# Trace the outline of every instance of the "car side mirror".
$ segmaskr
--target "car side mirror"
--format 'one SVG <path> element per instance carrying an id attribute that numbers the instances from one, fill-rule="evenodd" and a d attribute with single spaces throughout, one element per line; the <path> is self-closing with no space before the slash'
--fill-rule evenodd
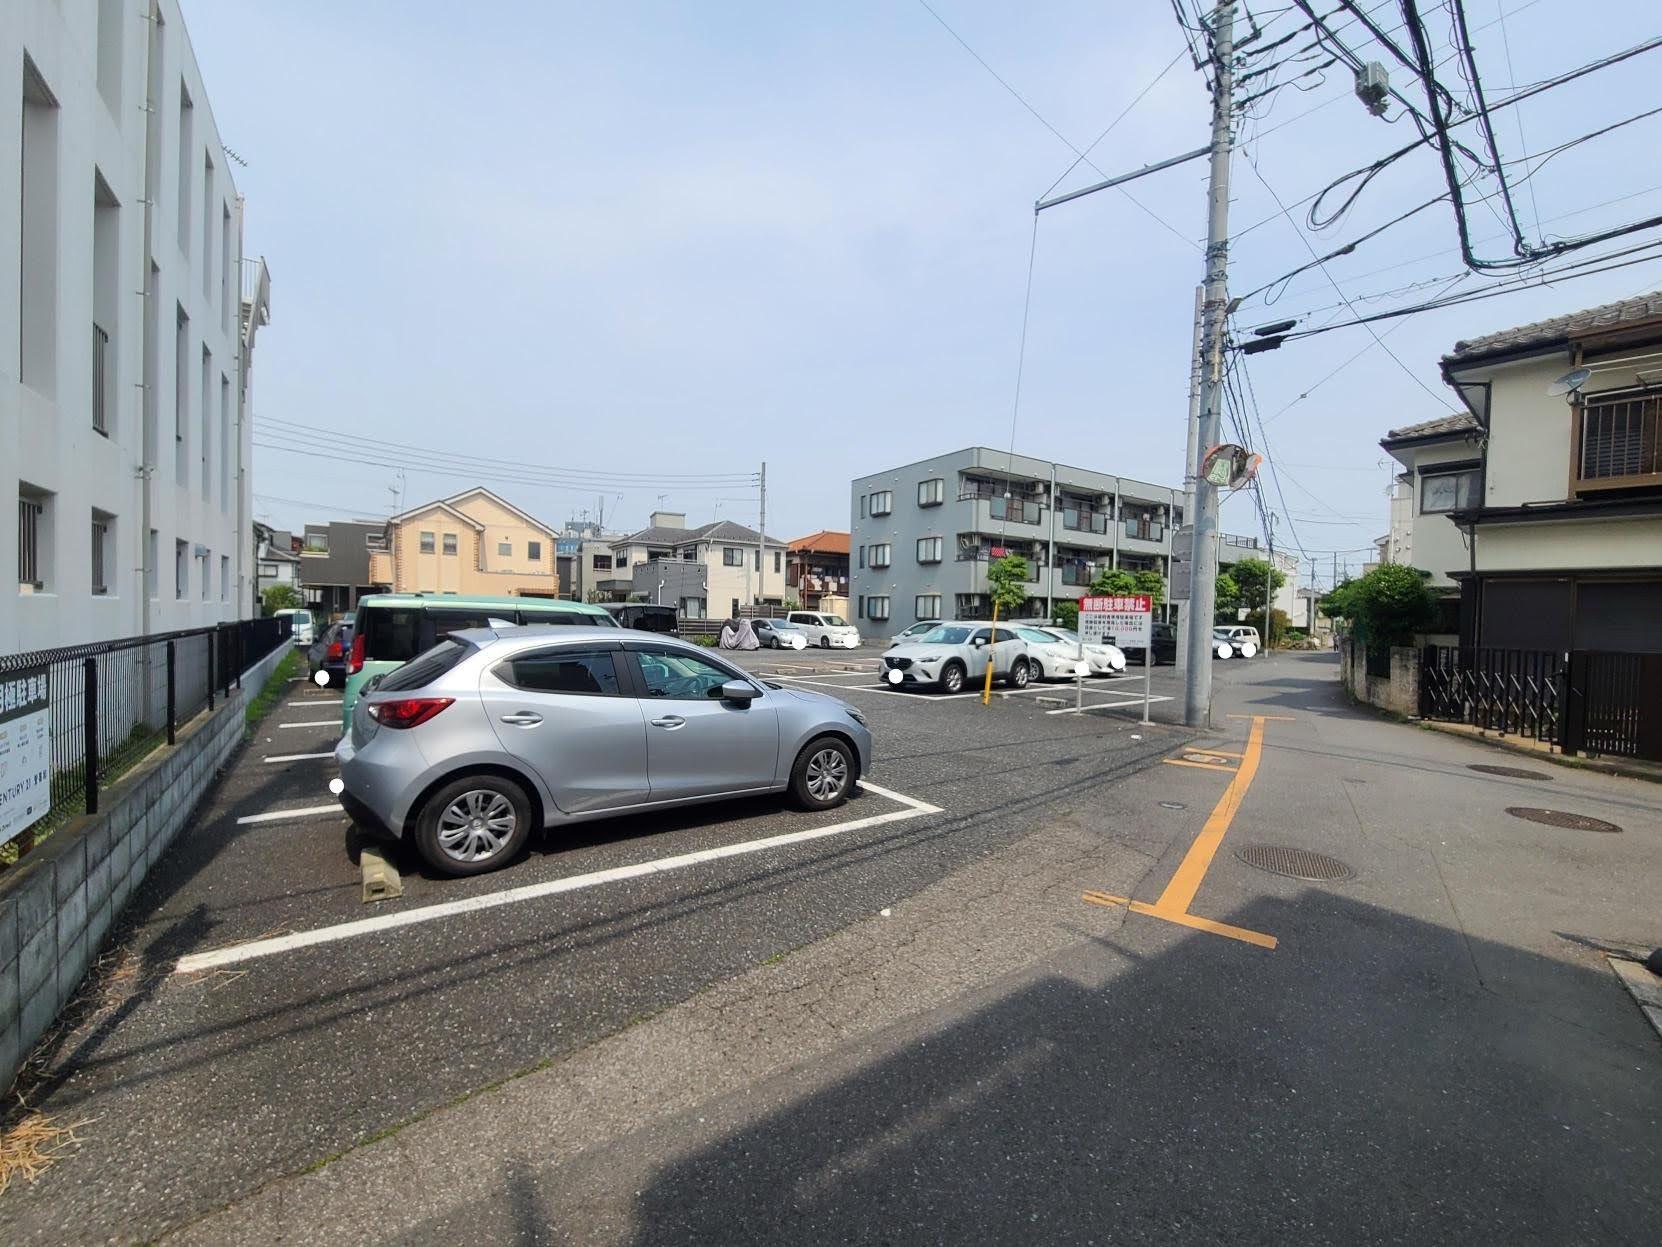
<path id="1" fill-rule="evenodd" d="M 986 646 L 987 642 L 984 638 L 977 637 L 972 640 L 972 647 L 979 648 Z"/>
<path id="2" fill-rule="evenodd" d="M 720 687 L 720 695 L 722 700 L 742 706 L 747 705 L 760 695 L 758 690 L 747 681 L 735 679 L 727 682 Z"/>

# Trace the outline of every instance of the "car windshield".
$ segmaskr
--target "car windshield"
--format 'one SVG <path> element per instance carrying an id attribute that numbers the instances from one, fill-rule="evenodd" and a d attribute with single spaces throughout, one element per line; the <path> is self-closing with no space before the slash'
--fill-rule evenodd
<path id="1" fill-rule="evenodd" d="M 1056 643 L 1060 638 L 1040 629 L 1027 627 L 1019 627 L 1014 630 L 1021 639 L 1030 643 L 1043 645 Z"/>
<path id="2" fill-rule="evenodd" d="M 1062 628 L 1055 628 L 1048 630 L 1054 633 L 1061 639 L 1073 644 L 1077 644 L 1081 643 L 1081 639 L 1078 633 L 1073 630 Z"/>
<path id="3" fill-rule="evenodd" d="M 771 620 L 769 621 L 762 621 L 764 625 L 775 630 L 784 631 L 800 631 L 801 629 L 799 625 L 783 620 Z"/>
<path id="4" fill-rule="evenodd" d="M 1230 629 L 1220 627 L 1213 630 L 1213 634 L 1215 638 L 1225 639 L 1229 638 L 1232 634 Z"/>
<path id="5" fill-rule="evenodd" d="M 824 626 L 833 627 L 846 627 L 848 626 L 845 620 L 839 616 L 833 615 L 826 615 L 822 616 Z"/>
<path id="6" fill-rule="evenodd" d="M 939 626 L 929 631 L 920 638 L 918 643 L 925 644 L 962 645 L 968 642 L 971 632 L 968 627 L 948 626 Z"/>

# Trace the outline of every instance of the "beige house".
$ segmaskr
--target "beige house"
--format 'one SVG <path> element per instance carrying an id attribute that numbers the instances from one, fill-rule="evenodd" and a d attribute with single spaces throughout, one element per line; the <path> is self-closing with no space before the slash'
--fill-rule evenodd
<path id="1" fill-rule="evenodd" d="M 389 519 L 382 539 L 371 546 L 370 577 L 374 583 L 395 592 L 451 593 L 466 595 L 558 597 L 559 591 L 554 530 L 486 489 L 479 487 L 419 506 Z"/>

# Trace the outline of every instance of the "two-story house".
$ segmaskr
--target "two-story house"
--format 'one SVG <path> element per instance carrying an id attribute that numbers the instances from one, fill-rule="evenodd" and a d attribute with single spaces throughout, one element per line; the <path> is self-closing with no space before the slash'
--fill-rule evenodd
<path id="1" fill-rule="evenodd" d="M 1413 475 L 1415 507 L 1411 546 L 1413 565 L 1431 573 L 1434 582 L 1459 586 L 1461 640 L 1466 645 L 1537 650 L 1662 651 L 1662 292 L 1458 342 L 1442 362 L 1443 377 L 1463 401 L 1467 413 L 1393 431 L 1381 444 Z"/>
<path id="2" fill-rule="evenodd" d="M 684 513 L 652 512 L 648 526 L 613 542 L 613 577 L 630 580 L 630 595 L 635 599 L 675 606 L 685 619 L 734 615 L 749 605 L 782 605 L 786 595 L 785 543 L 729 520 L 688 528 Z"/>
<path id="3" fill-rule="evenodd" d="M 1031 569 L 1025 614 L 1050 614 L 1054 601 L 1082 597 L 1098 569 L 1155 570 L 1169 578 L 1172 530 L 1182 522 L 1182 490 L 982 447 L 973 447 L 861 477 L 851 483 L 851 578 L 856 618 L 897 629 L 932 618 L 983 618 L 991 611 L 987 575 L 989 563 L 1007 554 L 1022 554 Z"/>
<path id="4" fill-rule="evenodd" d="M 455 593 L 460 595 L 558 597 L 555 530 L 481 486 L 448 497 L 415 507 L 389 519 L 371 551 L 369 573 L 374 583 L 395 592 Z"/>
<path id="5" fill-rule="evenodd" d="M 850 551 L 850 533 L 823 530 L 789 542 L 787 554 L 787 586 L 803 609 L 843 613 L 848 611 Z"/>

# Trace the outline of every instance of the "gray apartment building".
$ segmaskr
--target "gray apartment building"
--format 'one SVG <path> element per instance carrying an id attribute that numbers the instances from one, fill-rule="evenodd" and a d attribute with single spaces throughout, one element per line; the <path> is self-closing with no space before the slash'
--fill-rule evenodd
<path id="1" fill-rule="evenodd" d="M 981 447 L 972 447 L 859 478 L 852 483 L 850 577 L 855 623 L 874 632 L 897 631 L 924 618 L 985 618 L 991 611 L 987 577 L 988 563 L 1007 552 L 1024 555 L 1032 571 L 1026 614 L 1049 615 L 1052 602 L 1082 597 L 1098 569 L 1155 570 L 1170 578 L 1171 529 L 1182 522 L 1182 490 Z"/>

